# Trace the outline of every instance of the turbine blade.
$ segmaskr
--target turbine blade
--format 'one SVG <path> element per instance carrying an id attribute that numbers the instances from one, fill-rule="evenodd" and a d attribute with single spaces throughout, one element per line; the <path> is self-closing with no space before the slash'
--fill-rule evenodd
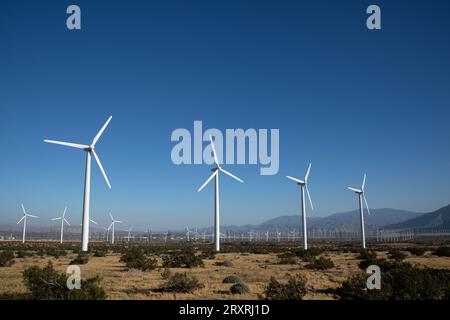
<path id="1" fill-rule="evenodd" d="M 308 180 L 308 179 L 310 172 L 312 163 L 310 163 L 306 174 L 305 177 L 304 182 L 305 180 L 305 184 Z"/>
<path id="2" fill-rule="evenodd" d="M 70 226 L 70 224 L 64 217 L 64 222 L 68 225 Z"/>
<path id="3" fill-rule="evenodd" d="M 120 221 L 116 220 L 115 223 L 123 223 L 123 221 Z"/>
<path id="4" fill-rule="evenodd" d="M 92 154 L 93 154 L 100 169 L 109 188 L 111 189 L 111 185 L 110 185 L 109 181 L 105 172 L 98 156 L 94 149 L 93 151 L 92 149 Z"/>
<path id="5" fill-rule="evenodd" d="M 113 221 L 109 226 L 107 230 L 110 230 L 112 226 L 114 223 Z"/>
<path id="6" fill-rule="evenodd" d="M 92 142 L 92 145 L 96 146 L 95 145 L 99 139 L 100 137 L 101 136 L 108 125 L 112 118 L 112 116 L 110 116 L 106 122 L 94 138 Z"/>
<path id="7" fill-rule="evenodd" d="M 364 174 L 363 182 L 362 185 L 361 190 L 364 191 L 366 180 L 366 174 Z"/>
<path id="8" fill-rule="evenodd" d="M 61 217 L 56 217 L 58 218 L 53 218 L 50 220 L 54 221 L 62 219 Z"/>
<path id="9" fill-rule="evenodd" d="M 97 225 L 98 223 L 91 219 L 89 219 L 89 221 Z"/>
<path id="10" fill-rule="evenodd" d="M 26 211 L 23 204 L 21 204 L 22 209 L 24 216 L 26 213 Z"/>
<path id="11" fill-rule="evenodd" d="M 348 189 L 358 193 L 361 193 L 363 191 L 361 190 L 349 187 L 348 188 Z"/>
<path id="12" fill-rule="evenodd" d="M 306 183 L 304 181 L 290 176 L 286 176 L 287 178 L 301 184 L 302 184 Z"/>
<path id="13" fill-rule="evenodd" d="M 114 219 L 111 213 L 109 211 L 109 215 L 112 221 L 114 221 Z"/>
<path id="14" fill-rule="evenodd" d="M 48 143 L 61 145 L 74 148 L 83 149 L 89 148 L 89 146 L 80 144 L 65 142 L 58 141 L 52 140 L 44 140 L 44 142 Z"/>
<path id="15" fill-rule="evenodd" d="M 26 216 L 25 215 L 16 223 L 18 224 L 22 222 L 25 218 Z"/>
<path id="16" fill-rule="evenodd" d="M 63 213 L 63 216 L 62 217 L 64 218 L 66 214 L 67 208 L 66 206 Z"/>
<path id="17" fill-rule="evenodd" d="M 364 202 L 365 202 L 368 213 L 370 216 L 370 210 L 365 196 L 363 195 Z"/>
<path id="18" fill-rule="evenodd" d="M 34 215 L 28 214 L 27 215 L 28 217 L 37 218 L 39 217 Z"/>
<path id="19" fill-rule="evenodd" d="M 216 176 L 218 171 L 215 171 L 204 183 L 198 190 L 199 193 L 212 179 Z"/>
<path id="20" fill-rule="evenodd" d="M 224 173 L 228 175 L 238 181 L 242 183 L 245 182 L 239 178 L 231 173 L 221 168 L 219 170 Z"/>
<path id="21" fill-rule="evenodd" d="M 314 211 L 314 208 L 311 198 L 310 194 L 307 183 L 306 186 L 307 196 L 308 196 L 312 211 L 313 209 Z"/>
<path id="22" fill-rule="evenodd" d="M 220 166 L 217 156 L 214 144 L 212 138 L 211 134 L 210 137 L 210 139 L 213 152 L 214 160 L 217 166 L 220 168 Z"/>

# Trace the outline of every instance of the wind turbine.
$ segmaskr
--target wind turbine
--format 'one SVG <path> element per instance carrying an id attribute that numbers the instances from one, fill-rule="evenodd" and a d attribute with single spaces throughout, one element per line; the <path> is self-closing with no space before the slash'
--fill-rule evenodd
<path id="1" fill-rule="evenodd" d="M 60 240 L 61 245 L 63 242 L 63 237 L 64 223 L 66 223 L 69 227 L 70 225 L 70 224 L 65 217 L 67 209 L 67 207 L 66 206 L 61 217 L 50 219 L 54 221 L 61 220 Z"/>
<path id="2" fill-rule="evenodd" d="M 301 199 L 302 217 L 303 231 L 304 249 L 307 250 L 307 228 L 306 215 L 305 194 L 305 190 L 306 188 L 308 198 L 311 206 L 311 209 L 314 210 L 313 204 L 310 195 L 308 187 L 308 178 L 310 173 L 311 167 L 312 164 L 310 163 L 303 181 L 299 179 L 289 176 L 287 176 L 287 178 L 296 182 L 300 186 L 301 192 Z"/>
<path id="3" fill-rule="evenodd" d="M 21 204 L 22 209 L 23 213 L 23 215 L 21 219 L 17 222 L 17 226 L 20 222 L 24 221 L 23 226 L 23 234 L 22 243 L 25 243 L 26 228 L 27 222 L 27 217 L 35 218 L 39 218 L 38 217 L 27 213 L 25 209 L 23 204 Z"/>
<path id="4" fill-rule="evenodd" d="M 109 235 L 110 227 L 112 226 L 107 226 L 109 227 L 101 227 L 105 230 L 105 234 L 106 242 L 110 241 L 109 240 Z"/>
<path id="5" fill-rule="evenodd" d="M 85 181 L 83 207 L 82 237 L 82 241 L 81 246 L 82 251 L 88 251 L 89 233 L 89 219 L 90 197 L 90 189 L 91 167 L 91 156 L 94 157 L 98 165 L 109 188 L 111 189 L 111 186 L 98 156 L 95 150 L 95 146 L 101 136 L 111 120 L 112 116 L 111 115 L 103 126 L 99 131 L 92 141 L 91 145 L 86 145 L 50 140 L 44 140 L 44 142 L 49 143 L 56 144 L 79 149 L 86 151 L 86 158 Z"/>
<path id="6" fill-rule="evenodd" d="M 363 200 L 364 200 L 367 210 L 367 211 L 370 216 L 370 211 L 365 195 L 365 190 L 366 174 L 364 174 L 363 182 L 361 188 L 362 189 L 359 189 L 348 187 L 349 190 L 353 191 L 358 195 L 359 203 L 360 214 L 361 230 L 362 246 L 364 250 L 366 247 L 365 237 L 364 216 Z"/>
<path id="7" fill-rule="evenodd" d="M 242 180 L 231 173 L 222 168 L 219 163 L 213 141 L 211 135 L 210 138 L 214 159 L 216 167 L 211 170 L 213 173 L 198 190 L 199 193 L 214 177 L 215 179 L 215 189 L 214 202 L 215 218 L 214 223 L 215 231 L 214 235 L 215 247 L 215 251 L 218 252 L 220 251 L 220 217 L 219 208 L 220 210 L 219 201 L 219 176 L 220 172 L 222 172 L 236 180 L 242 183 L 244 182 Z"/>
<path id="8" fill-rule="evenodd" d="M 110 230 L 112 227 L 112 231 L 111 244 L 114 244 L 115 227 L 115 223 L 123 223 L 122 221 L 116 220 L 114 218 L 111 213 L 109 213 L 111 220 L 112 221 L 109 227 Z"/>
<path id="9" fill-rule="evenodd" d="M 126 239 L 127 237 L 127 241 L 129 244 L 131 236 L 131 232 L 133 228 L 133 227 L 128 228 L 130 229 L 124 230 L 128 233 Z"/>

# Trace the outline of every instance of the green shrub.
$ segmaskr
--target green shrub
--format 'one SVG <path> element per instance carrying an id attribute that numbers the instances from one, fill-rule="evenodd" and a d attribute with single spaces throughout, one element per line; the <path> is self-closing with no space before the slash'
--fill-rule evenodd
<path id="1" fill-rule="evenodd" d="M 232 286 L 231 285 L 230 292 L 232 294 L 245 294 L 250 292 L 250 291 L 247 285 L 241 282 L 239 283 L 237 283 Z"/>
<path id="2" fill-rule="evenodd" d="M 388 255 L 389 259 L 394 259 L 392 260 L 400 261 L 404 260 L 407 256 L 399 250 L 393 249 L 388 252 Z"/>
<path id="3" fill-rule="evenodd" d="M 440 257 L 446 256 L 444 257 L 450 257 L 450 247 L 444 246 L 440 246 L 442 247 L 438 247 L 435 251 L 434 254 Z"/>
<path id="4" fill-rule="evenodd" d="M 94 251 L 94 257 L 105 257 L 107 253 L 107 250 L 105 249 L 98 249 Z"/>
<path id="5" fill-rule="evenodd" d="M 294 256 L 291 256 L 289 257 L 284 256 L 280 258 L 279 257 L 278 264 L 297 264 L 298 262 L 298 258 Z"/>
<path id="6" fill-rule="evenodd" d="M 89 260 L 89 255 L 86 253 L 78 253 L 77 257 L 69 263 L 71 264 L 69 265 L 78 265 L 87 264 Z"/>
<path id="7" fill-rule="evenodd" d="M 373 260 L 377 259 L 377 255 L 375 251 L 373 251 L 364 249 L 360 251 L 358 257 L 357 255 L 356 259 L 361 260 Z"/>
<path id="8" fill-rule="evenodd" d="M 325 270 L 329 269 L 334 267 L 334 264 L 332 260 L 328 258 L 320 257 L 318 258 L 316 258 L 312 261 L 306 266 L 308 269 Z"/>
<path id="9" fill-rule="evenodd" d="M 228 260 L 223 260 L 225 261 L 219 261 L 215 262 L 215 264 L 213 265 L 217 266 L 232 267 L 233 265 L 233 263 L 232 262 Z"/>
<path id="10" fill-rule="evenodd" d="M 162 257 L 163 261 L 163 267 L 168 268 L 184 268 L 203 267 L 204 265 L 203 260 L 192 251 L 187 251 L 187 252 L 176 254 L 172 254 L 166 255 Z"/>
<path id="11" fill-rule="evenodd" d="M 412 255 L 419 256 L 423 256 L 426 251 L 426 249 L 421 247 L 411 247 L 413 248 L 408 248 L 407 251 L 409 251 Z"/>
<path id="12" fill-rule="evenodd" d="M 288 282 L 285 284 L 280 283 L 272 276 L 269 283 L 265 289 L 263 299 L 268 300 L 301 300 L 305 296 L 306 292 L 306 277 L 299 275 L 289 276 Z"/>
<path id="13" fill-rule="evenodd" d="M 162 279 L 166 280 L 169 279 L 170 275 L 171 277 L 171 273 L 170 269 L 166 268 L 165 268 L 161 274 Z"/>
<path id="14" fill-rule="evenodd" d="M 163 291 L 182 293 L 189 293 L 204 287 L 195 276 L 189 276 L 185 273 L 175 273 L 168 278 L 165 284 L 161 288 L 162 292 Z"/>
<path id="15" fill-rule="evenodd" d="M 222 282 L 223 283 L 231 283 L 235 284 L 237 283 L 241 283 L 242 281 L 239 276 L 235 275 L 231 275 L 226 277 L 225 277 Z"/>
<path id="16" fill-rule="evenodd" d="M 125 263 L 128 268 L 138 269 L 143 271 L 150 270 L 154 270 L 157 266 L 157 260 L 153 258 L 149 258 L 145 256 L 143 250 L 139 248 L 132 248 L 132 249 L 122 255 L 120 261 Z"/>
<path id="17" fill-rule="evenodd" d="M 215 252 L 211 250 L 208 250 L 204 251 L 198 256 L 202 259 L 207 259 L 211 260 L 215 259 L 216 252 Z"/>
<path id="18" fill-rule="evenodd" d="M 10 250 L 8 250 L 0 252 L 0 267 L 9 267 L 14 264 L 14 260 L 15 256 L 14 257 L 14 252 Z"/>
<path id="19" fill-rule="evenodd" d="M 35 266 L 30 267 L 24 270 L 23 275 L 24 282 L 31 295 L 31 299 L 42 300 L 96 300 L 105 299 L 106 295 L 104 289 L 99 286 L 100 279 L 98 277 L 90 278 L 84 281 L 81 281 L 81 288 L 71 290 L 67 288 L 67 276 L 62 273 L 57 273 L 50 261 L 46 267 L 42 268 Z"/>
<path id="20" fill-rule="evenodd" d="M 23 258 L 27 257 L 27 252 L 23 250 L 20 250 L 16 251 L 16 254 L 17 258 Z"/>
<path id="21" fill-rule="evenodd" d="M 343 299 L 356 300 L 431 300 L 450 299 L 450 271 L 442 269 L 419 268 L 407 263 L 396 261 L 388 261 L 380 259 L 375 264 L 379 266 L 381 271 L 381 290 L 366 290 L 366 282 L 369 275 L 363 273 L 349 278 L 337 291 L 338 295 Z"/>

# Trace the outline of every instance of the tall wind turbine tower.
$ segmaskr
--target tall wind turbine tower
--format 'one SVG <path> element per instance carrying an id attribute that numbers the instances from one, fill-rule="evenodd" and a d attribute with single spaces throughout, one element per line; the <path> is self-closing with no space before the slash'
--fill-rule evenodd
<path id="1" fill-rule="evenodd" d="M 198 190 L 199 193 L 214 177 L 215 179 L 214 210 L 215 211 L 214 228 L 214 233 L 215 251 L 218 252 L 220 251 L 220 217 L 219 194 L 219 174 L 222 172 L 236 180 L 242 183 L 244 182 L 242 180 L 231 173 L 222 168 L 219 163 L 213 141 L 211 135 L 210 138 L 215 164 L 217 166 L 211 170 L 213 173 Z"/>
<path id="2" fill-rule="evenodd" d="M 90 189 L 91 167 L 91 157 L 94 157 L 98 165 L 109 188 L 111 189 L 111 186 L 98 156 L 95 150 L 95 146 L 99 139 L 110 122 L 112 118 L 111 115 L 103 126 L 99 131 L 92 141 L 91 145 L 86 145 L 50 140 L 44 140 L 44 142 L 49 143 L 61 145 L 74 148 L 80 149 L 86 152 L 85 186 L 84 191 L 83 209 L 82 232 L 82 240 L 81 247 L 82 251 L 88 251 L 89 233 L 89 219 L 90 197 Z"/>
<path id="3" fill-rule="evenodd" d="M 38 217 L 27 213 L 25 209 L 23 204 L 21 204 L 22 209 L 23 213 L 23 215 L 21 219 L 17 222 L 17 226 L 20 222 L 24 221 L 23 226 L 23 234 L 22 243 L 25 243 L 26 228 L 27 224 L 27 219 L 28 217 L 33 218 L 38 218 Z"/>
<path id="4" fill-rule="evenodd" d="M 304 248 L 306 251 L 308 247 L 307 244 L 307 228 L 306 215 L 305 194 L 305 188 L 306 190 L 309 201 L 312 210 L 314 210 L 313 204 L 310 195 L 308 187 L 308 178 L 310 173 L 311 167 L 312 164 L 310 163 L 303 181 L 299 179 L 289 176 L 287 176 L 287 178 L 296 182 L 300 186 L 301 196 L 302 219 Z"/>
<path id="5" fill-rule="evenodd" d="M 364 176 L 362 184 L 361 189 L 359 189 L 348 187 L 348 189 L 355 192 L 358 196 L 359 205 L 360 213 L 361 233 L 362 246 L 364 250 L 366 247 L 365 231 L 364 218 L 364 214 L 363 199 L 366 206 L 368 214 L 370 215 L 370 210 L 365 196 L 365 192 L 366 174 L 364 174 Z"/>

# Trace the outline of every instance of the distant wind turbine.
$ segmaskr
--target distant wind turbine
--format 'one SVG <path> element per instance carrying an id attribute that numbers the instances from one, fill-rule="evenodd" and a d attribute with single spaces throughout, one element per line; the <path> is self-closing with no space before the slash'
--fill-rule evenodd
<path id="1" fill-rule="evenodd" d="M 300 186 L 301 192 L 301 202 L 302 214 L 303 236 L 304 244 L 304 248 L 306 251 L 308 247 L 307 244 L 307 228 L 306 215 L 305 194 L 305 190 L 306 188 L 308 198 L 311 206 L 311 209 L 314 210 L 313 204 L 310 195 L 308 187 L 308 178 L 310 173 L 311 167 L 311 163 L 310 163 L 303 181 L 299 179 L 289 176 L 287 176 L 287 178 L 296 182 Z"/>
<path id="2" fill-rule="evenodd" d="M 366 174 L 364 174 L 364 176 L 362 184 L 361 189 L 359 189 L 348 187 L 349 190 L 353 191 L 358 195 L 359 203 L 360 214 L 361 230 L 361 234 L 362 246 L 364 249 L 366 248 L 364 218 L 364 213 L 363 200 L 364 200 L 367 210 L 367 211 L 370 216 L 370 210 L 365 196 L 365 192 Z"/>
<path id="3" fill-rule="evenodd" d="M 128 228 L 130 229 L 124 230 L 128 233 L 126 239 L 127 237 L 127 241 L 129 244 L 131 236 L 131 232 L 133 228 L 133 227 Z"/>
<path id="4" fill-rule="evenodd" d="M 23 204 L 21 204 L 22 209 L 23 213 L 23 215 L 21 219 L 17 222 L 17 225 L 21 223 L 20 222 L 24 221 L 23 226 L 23 234 L 22 243 L 25 243 L 26 228 L 27 224 L 27 217 L 34 218 L 38 218 L 38 217 L 27 213 L 25 209 Z"/>
<path id="5" fill-rule="evenodd" d="M 92 141 L 91 145 L 85 145 L 73 143 L 64 142 L 52 140 L 44 140 L 44 142 L 49 143 L 56 144 L 79 149 L 86 151 L 86 163 L 84 196 L 83 207 L 82 237 L 82 241 L 81 246 L 82 251 L 88 251 L 89 233 L 89 219 L 90 197 L 90 189 L 91 167 L 91 156 L 94 157 L 98 165 L 109 188 L 111 189 L 111 186 L 98 156 L 95 150 L 95 146 L 101 136 L 111 120 L 112 116 L 111 115 L 103 126 L 99 131 Z"/>
<path id="6" fill-rule="evenodd" d="M 65 217 L 66 215 L 67 208 L 66 206 L 63 212 L 62 216 L 56 218 L 50 219 L 54 221 L 61 220 L 60 237 L 60 242 L 62 245 L 63 241 L 64 223 L 66 223 L 69 227 L 70 225 L 70 224 Z"/>
<path id="7" fill-rule="evenodd" d="M 123 223 L 122 221 L 116 220 L 114 218 L 111 213 L 109 213 L 111 220 L 112 221 L 109 227 L 111 229 L 112 227 L 112 232 L 111 243 L 114 244 L 115 234 L 115 224 L 118 223 Z"/>
<path id="8" fill-rule="evenodd" d="M 214 228 L 215 232 L 214 235 L 215 247 L 215 251 L 218 252 L 220 251 L 220 215 L 219 210 L 220 212 L 219 199 L 219 176 L 220 172 L 222 172 L 236 180 L 242 183 L 244 182 L 242 180 L 231 173 L 222 168 L 219 163 L 213 141 L 211 135 L 210 138 L 214 159 L 216 167 L 211 170 L 213 173 L 198 190 L 199 193 L 214 177 L 215 179 L 215 193 L 214 197 L 215 201 L 215 208 L 214 206 L 215 214 Z"/>

